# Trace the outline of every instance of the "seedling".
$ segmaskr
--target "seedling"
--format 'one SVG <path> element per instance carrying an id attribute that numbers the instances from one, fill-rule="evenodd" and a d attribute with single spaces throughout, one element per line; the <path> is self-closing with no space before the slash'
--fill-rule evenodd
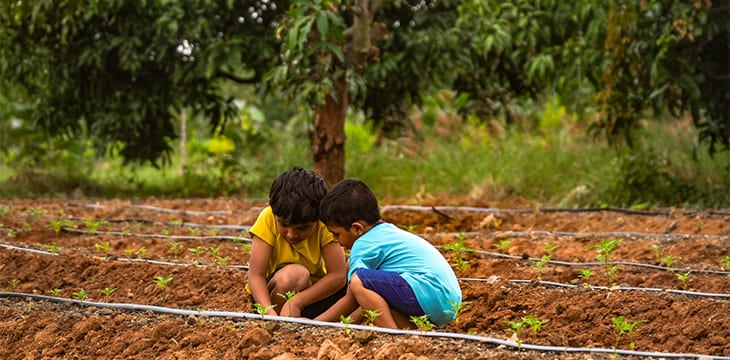
<path id="1" fill-rule="evenodd" d="M 596 258 L 601 262 L 606 274 L 609 286 L 613 287 L 615 283 L 614 278 L 618 270 L 618 265 L 611 264 L 611 255 L 615 248 L 624 240 L 620 239 L 603 239 L 600 244 L 596 245 L 592 245 L 592 247 L 597 248 L 597 253 Z"/>
<path id="2" fill-rule="evenodd" d="M 165 228 L 161 230 L 161 234 L 165 236 L 169 236 L 170 234 L 170 230 L 166 228 Z"/>
<path id="3" fill-rule="evenodd" d="M 548 256 L 552 256 L 557 247 L 557 244 L 553 242 L 547 242 L 543 244 L 543 246 L 545 251 Z"/>
<path id="4" fill-rule="evenodd" d="M 252 246 L 252 244 L 248 243 L 243 243 L 241 244 L 240 244 L 242 251 L 242 252 L 246 253 L 250 253 Z"/>
<path id="5" fill-rule="evenodd" d="M 199 256 L 205 251 L 205 248 L 201 246 L 196 247 L 188 248 L 188 252 L 189 251 L 194 254 L 194 255 Z"/>
<path id="6" fill-rule="evenodd" d="M 498 244 L 495 245 L 500 253 L 503 253 L 507 251 L 511 244 L 511 240 L 509 239 L 502 239 L 504 240 L 500 240 Z"/>
<path id="7" fill-rule="evenodd" d="M 100 226 L 107 223 L 105 220 L 96 220 L 98 221 L 91 220 L 87 220 L 83 222 L 87 227 L 88 231 L 93 234 L 97 234 Z"/>
<path id="8" fill-rule="evenodd" d="M 471 248 L 466 247 L 464 243 L 466 237 L 464 233 L 460 233 L 456 242 L 452 244 L 446 245 L 444 247 L 445 250 L 453 251 L 452 259 L 454 265 L 462 271 L 464 271 L 469 265 L 468 261 L 464 258 L 466 253 L 476 253 L 476 250 Z"/>
<path id="9" fill-rule="evenodd" d="M 448 312 L 454 313 L 454 320 L 453 320 L 456 325 L 458 325 L 460 321 L 460 315 L 470 307 L 468 306 L 472 303 L 468 301 L 461 302 L 460 304 L 457 304 L 457 302 L 449 301 L 450 305 L 451 305 L 453 310 L 448 310 Z"/>
<path id="10" fill-rule="evenodd" d="M 381 315 L 381 312 L 377 309 L 370 309 L 362 311 L 364 316 L 365 316 L 368 321 L 368 325 L 370 326 L 374 326 L 374 323 L 375 319 Z"/>
<path id="11" fill-rule="evenodd" d="M 131 235 L 131 231 L 128 229 L 123 229 L 122 232 L 122 236 L 129 236 Z"/>
<path id="12" fill-rule="evenodd" d="M 7 234 L 9 238 L 14 238 L 16 235 L 16 230 L 14 229 L 8 229 L 8 230 Z"/>
<path id="13" fill-rule="evenodd" d="M 277 295 L 283 298 L 287 302 L 293 298 L 297 293 L 296 291 L 292 290 L 291 291 L 287 291 L 285 294 L 279 293 Z M 289 303 L 290 311 L 291 309 L 291 304 Z"/>
<path id="14" fill-rule="evenodd" d="M 19 285 L 20 281 L 19 279 L 15 278 L 8 281 L 8 283 L 13 287 L 15 287 Z"/>
<path id="15" fill-rule="evenodd" d="M 723 256 L 720 261 L 724 267 L 726 269 L 730 269 L 730 256 L 726 256 L 728 255 L 724 256 Z"/>
<path id="16" fill-rule="evenodd" d="M 175 220 L 171 221 L 171 224 L 175 226 L 181 226 L 183 222 L 182 220 L 178 219 L 179 220 Z"/>
<path id="17" fill-rule="evenodd" d="M 46 250 L 50 252 L 55 254 L 58 253 L 59 249 L 58 245 L 50 244 L 45 246 Z"/>
<path id="18" fill-rule="evenodd" d="M 53 295 L 58 295 L 64 290 L 60 288 L 55 288 L 48 290 L 48 292 Z"/>
<path id="19" fill-rule="evenodd" d="M 677 273 L 675 274 L 677 277 L 682 283 L 682 288 L 683 290 L 687 290 L 688 286 L 689 276 L 691 272 L 692 271 L 689 271 L 685 273 Z"/>
<path id="20" fill-rule="evenodd" d="M 11 212 L 11 208 L 6 206 L 0 206 L 0 217 L 2 217 L 6 215 Z"/>
<path id="21" fill-rule="evenodd" d="M 230 257 L 227 256 L 223 257 L 217 256 L 215 259 L 215 261 L 220 267 L 225 268 L 227 264 L 230 260 Z"/>
<path id="22" fill-rule="evenodd" d="M 196 236 L 199 234 L 200 230 L 200 228 L 196 227 L 188 227 L 188 230 L 191 235 Z"/>
<path id="23" fill-rule="evenodd" d="M 636 325 L 643 322 L 646 322 L 646 320 L 636 320 L 629 322 L 622 316 L 612 318 L 614 326 L 615 341 L 614 350 L 618 347 L 619 342 L 622 337 L 627 337 L 631 336 Z M 634 349 L 635 345 L 633 341 L 629 345 L 630 349 Z"/>
<path id="24" fill-rule="evenodd" d="M 349 316 L 340 315 L 340 323 L 343 323 L 345 326 L 345 332 L 348 336 L 349 335 L 351 334 L 351 330 L 349 326 L 353 321 L 353 319 Z"/>
<path id="25" fill-rule="evenodd" d="M 534 261 L 534 262 L 538 269 L 540 269 L 544 268 L 544 266 L 550 262 L 551 258 L 551 256 L 549 255 L 543 255 L 540 260 Z"/>
<path id="26" fill-rule="evenodd" d="M 44 214 L 44 210 L 42 209 L 30 209 L 30 211 L 29 212 L 32 220 L 35 220 L 43 216 Z"/>
<path id="27" fill-rule="evenodd" d="M 519 337 L 521 332 L 529 327 L 529 328 L 533 333 L 537 333 L 541 330 L 541 326 L 550 320 L 539 320 L 536 316 L 531 314 L 525 317 L 522 317 L 519 322 L 506 320 L 505 322 L 510 326 L 505 330 L 513 332 L 513 336 L 518 345 L 518 348 L 521 347 L 522 342 Z"/>
<path id="28" fill-rule="evenodd" d="M 255 312 L 259 314 L 261 316 L 261 320 L 264 321 L 266 314 L 272 309 L 276 307 L 276 305 L 274 304 L 267 306 L 263 306 L 262 304 L 256 303 L 252 305 Z"/>
<path id="29" fill-rule="evenodd" d="M 589 280 L 593 274 L 593 272 L 589 269 L 584 269 L 580 272 L 579 277 L 582 277 L 584 280 L 584 284 L 588 285 Z"/>
<path id="30" fill-rule="evenodd" d="M 166 287 L 170 282 L 173 278 L 173 276 L 169 275 L 162 277 L 157 277 L 152 280 L 156 284 L 162 289 L 166 288 Z"/>
<path id="31" fill-rule="evenodd" d="M 178 257 L 180 248 L 181 248 L 182 244 L 181 242 L 173 242 L 169 244 L 170 251 L 175 259 Z"/>
<path id="32" fill-rule="evenodd" d="M 424 315 L 420 316 L 410 316 L 410 321 L 414 323 L 418 328 L 419 330 L 424 331 L 428 331 L 432 330 L 435 326 L 430 320 L 427 315 Z"/>
<path id="33" fill-rule="evenodd" d="M 679 260 L 675 257 L 670 255 L 666 256 L 664 256 L 661 261 L 666 266 L 667 270 L 670 270 L 671 272 L 671 266 Z"/>
<path id="34" fill-rule="evenodd" d="M 109 298 L 113 292 L 117 290 L 116 288 L 112 288 L 107 287 L 98 291 L 103 294 L 106 298 Z"/>
<path id="35" fill-rule="evenodd" d="M 88 299 L 88 295 L 83 287 L 79 291 L 75 292 L 72 293 L 75 299 L 82 300 L 82 301 Z"/>
<path id="36" fill-rule="evenodd" d="M 140 247 L 136 252 L 136 254 L 139 256 L 137 257 L 142 257 L 146 254 L 148 250 L 144 247 Z"/>
<path id="37" fill-rule="evenodd" d="M 136 251 L 135 249 L 131 249 L 129 248 L 124 250 L 124 253 L 128 255 L 127 256 L 131 257 Z"/>
<path id="38" fill-rule="evenodd" d="M 215 236 L 219 233 L 220 229 L 218 228 L 209 228 L 207 232 L 209 236 Z"/>
<path id="39" fill-rule="evenodd" d="M 52 228 L 56 235 L 58 235 L 63 228 L 68 227 L 74 227 L 76 223 L 70 220 L 55 220 L 50 223 Z"/>
<path id="40" fill-rule="evenodd" d="M 409 231 L 407 232 L 415 233 L 415 229 L 416 230 L 418 225 L 415 224 L 412 224 L 404 226 L 404 230 Z"/>
<path id="41" fill-rule="evenodd" d="M 109 243 L 110 242 L 103 242 L 101 243 L 96 243 L 95 246 L 96 249 L 101 251 L 105 253 L 107 253 L 111 251 L 111 247 Z"/>
<path id="42" fill-rule="evenodd" d="M 654 254 L 654 256 L 657 261 L 660 261 L 661 256 L 660 253 L 660 246 L 656 244 L 652 245 L 652 247 Z"/>
<path id="43" fill-rule="evenodd" d="M 208 249 L 210 255 L 215 257 L 220 251 L 220 246 L 215 246 Z"/>

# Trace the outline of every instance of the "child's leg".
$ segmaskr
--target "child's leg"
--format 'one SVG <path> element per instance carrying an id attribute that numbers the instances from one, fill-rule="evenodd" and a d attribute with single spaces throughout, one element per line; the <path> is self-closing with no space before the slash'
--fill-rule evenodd
<path id="1" fill-rule="evenodd" d="M 286 301 L 286 294 L 291 291 L 299 292 L 304 290 L 311 286 L 312 284 L 309 272 L 303 265 L 297 264 L 289 264 L 276 271 L 271 277 L 268 283 L 272 304 L 276 305 L 275 310 L 280 314 L 281 308 Z"/>
<path id="2" fill-rule="evenodd" d="M 376 326 L 395 328 L 415 328 L 415 324 L 410 321 L 410 315 L 419 316 L 424 314 L 412 290 L 405 280 L 396 273 L 366 269 L 359 269 L 353 274 L 350 284 L 350 289 L 363 310 L 378 310 L 381 314 L 373 320 Z"/>

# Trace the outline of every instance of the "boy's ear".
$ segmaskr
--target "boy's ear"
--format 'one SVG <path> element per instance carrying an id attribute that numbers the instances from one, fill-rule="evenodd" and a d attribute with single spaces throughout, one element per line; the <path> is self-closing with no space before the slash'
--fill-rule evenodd
<path id="1" fill-rule="evenodd" d="M 351 227 L 358 236 L 359 236 L 365 233 L 365 228 L 362 223 L 358 222 L 353 222 L 355 223 L 352 223 Z"/>

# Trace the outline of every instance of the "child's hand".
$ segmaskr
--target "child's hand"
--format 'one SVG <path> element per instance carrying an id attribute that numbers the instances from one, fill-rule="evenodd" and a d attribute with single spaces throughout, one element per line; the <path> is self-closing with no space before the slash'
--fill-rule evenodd
<path id="1" fill-rule="evenodd" d="M 280 314 L 281 316 L 294 317 L 301 317 L 301 307 L 297 304 L 293 302 L 293 298 L 288 300 L 285 304 L 284 303 Z"/>

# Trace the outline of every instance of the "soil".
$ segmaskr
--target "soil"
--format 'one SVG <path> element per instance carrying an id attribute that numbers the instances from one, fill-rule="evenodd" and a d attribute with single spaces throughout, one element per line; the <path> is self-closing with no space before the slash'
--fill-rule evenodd
<path id="1" fill-rule="evenodd" d="M 420 234 L 439 248 L 459 275 L 466 306 L 455 321 L 440 329 L 393 334 L 365 325 L 347 328 L 252 317 L 203 316 L 201 310 L 252 313 L 246 285 L 249 242 L 247 231 L 265 202 L 228 199 L 143 200 L 79 201 L 57 200 L 0 200 L 0 359 L 97 359 L 146 358 L 175 359 L 584 359 L 666 357 L 728 357 L 730 348 L 730 211 L 678 209 L 535 209 L 519 204 L 464 204 L 461 208 L 433 203 L 416 206 L 383 205 L 383 219 Z M 157 306 L 199 312 L 187 315 L 120 309 L 118 303 Z M 543 321 L 539 329 L 510 330 L 524 318 Z M 631 331 L 617 336 L 619 319 L 635 324 Z M 618 244 L 604 254 L 608 263 L 599 262 L 600 245 Z"/>

